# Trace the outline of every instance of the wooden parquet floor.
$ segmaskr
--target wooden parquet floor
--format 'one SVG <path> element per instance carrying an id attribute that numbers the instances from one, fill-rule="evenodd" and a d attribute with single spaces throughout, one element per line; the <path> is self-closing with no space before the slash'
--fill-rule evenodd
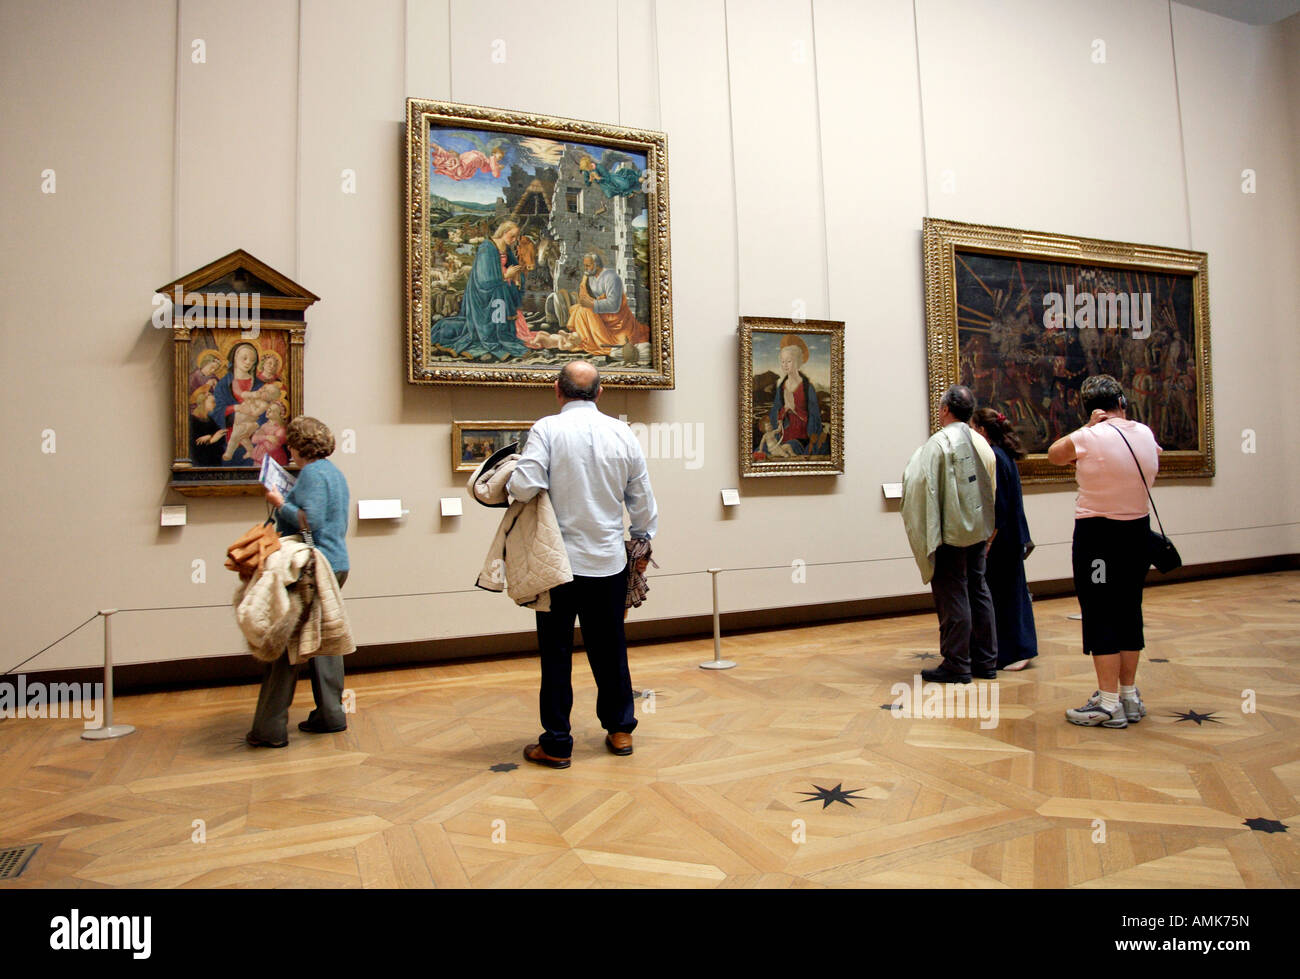
<path id="1" fill-rule="evenodd" d="M 350 676 L 358 707 L 345 734 L 308 737 L 295 729 L 311 705 L 308 684 L 299 685 L 287 750 L 252 750 L 241 743 L 255 704 L 256 686 L 232 687 L 120 697 L 116 716 L 138 732 L 111 742 L 82 742 L 79 720 L 0 720 L 0 845 L 43 844 L 21 878 L 0 887 L 851 887 L 1239 887 L 1300 887 L 1300 572 L 1154 587 L 1146 595 L 1147 649 L 1138 681 L 1150 715 L 1125 731 L 1074 727 L 1062 717 L 1096 688 L 1091 662 L 1080 653 L 1073 598 L 1036 603 L 1041 656 L 1028 672 L 1000 675 L 997 726 L 982 728 L 980 718 L 899 717 L 890 688 L 934 661 L 937 621 L 927 614 L 724 637 L 725 654 L 740 666 L 724 673 L 697 669 L 713 653 L 711 640 L 652 645 L 632 650 L 633 684 L 654 695 L 639 700 L 635 755 L 608 755 L 594 713 L 595 690 L 582 655 L 575 657 L 574 764 L 564 772 L 527 765 L 519 752 L 537 736 L 537 665 L 528 657 Z M 1254 819 L 1277 820 L 1286 832 L 1252 829 Z M 1254 691 L 1256 711 L 1243 713 L 1244 691 Z M 838 786 L 846 802 L 818 793 Z"/>

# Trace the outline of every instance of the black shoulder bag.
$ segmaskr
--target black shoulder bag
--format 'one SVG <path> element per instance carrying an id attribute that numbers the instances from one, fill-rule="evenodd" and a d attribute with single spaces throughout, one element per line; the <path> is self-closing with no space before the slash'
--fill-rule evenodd
<path id="1" fill-rule="evenodd" d="M 1144 475 L 1135 453 L 1127 439 L 1117 427 L 1110 425 L 1124 441 L 1135 461 L 1150 503 L 1160 529 L 1158 534 L 1155 530 L 1149 530 L 1148 543 L 1148 555 L 1150 564 L 1160 572 L 1166 574 L 1182 566 L 1181 558 L 1175 546 L 1163 532 L 1163 527 Z"/>

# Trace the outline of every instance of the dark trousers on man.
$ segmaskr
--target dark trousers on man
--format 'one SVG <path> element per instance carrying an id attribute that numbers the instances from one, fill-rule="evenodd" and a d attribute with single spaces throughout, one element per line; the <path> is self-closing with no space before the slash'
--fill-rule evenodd
<path id="1" fill-rule="evenodd" d="M 985 579 L 985 542 L 965 547 L 940 545 L 935 554 L 935 570 L 931 585 L 940 624 L 940 649 L 943 659 L 942 667 L 952 673 L 968 676 L 973 670 L 994 670 L 997 665 L 997 643 L 992 598 Z"/>
<path id="2" fill-rule="evenodd" d="M 570 721 L 573 698 L 571 675 L 575 619 L 580 622 L 585 650 L 598 690 L 596 710 L 600 723 L 608 733 L 630 732 L 637 726 L 624 632 L 624 615 L 627 587 L 627 570 L 608 577 L 575 576 L 573 581 L 550 590 L 551 611 L 536 613 L 542 676 L 539 700 L 543 733 L 538 741 L 543 752 L 555 758 L 571 758 L 573 742 Z"/>

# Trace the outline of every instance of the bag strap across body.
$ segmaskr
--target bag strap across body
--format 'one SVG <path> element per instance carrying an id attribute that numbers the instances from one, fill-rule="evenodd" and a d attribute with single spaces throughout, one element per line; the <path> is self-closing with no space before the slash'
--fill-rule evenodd
<path id="1" fill-rule="evenodd" d="M 1122 431 L 1108 421 L 1107 424 L 1120 435 L 1133 457 L 1136 464 L 1153 511 L 1155 514 L 1160 531 L 1161 536 L 1167 538 L 1155 504 L 1148 485 L 1145 479 L 1145 475 L 1137 458 L 1136 454 L 1128 440 L 1124 435 Z"/>

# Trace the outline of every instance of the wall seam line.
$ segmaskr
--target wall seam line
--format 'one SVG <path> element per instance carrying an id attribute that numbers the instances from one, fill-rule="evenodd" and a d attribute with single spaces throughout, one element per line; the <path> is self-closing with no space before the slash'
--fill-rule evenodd
<path id="1" fill-rule="evenodd" d="M 615 25 L 616 85 L 617 119 L 619 125 L 623 125 L 622 80 L 621 59 L 622 51 L 621 14 L 622 0 L 615 0 Z"/>
<path id="2" fill-rule="evenodd" d="M 652 27 L 653 62 L 655 75 L 656 109 L 655 129 L 662 132 L 664 128 L 662 113 L 662 73 L 660 69 L 659 21 L 658 0 L 652 0 L 652 15 L 651 19 Z"/>
<path id="3" fill-rule="evenodd" d="M 917 0 L 912 0 L 914 40 L 920 130 L 922 163 L 923 168 L 922 181 L 925 217 L 932 217 L 929 198 L 928 155 L 926 141 L 926 131 L 919 34 L 919 19 L 917 11 Z"/>
<path id="4" fill-rule="evenodd" d="M 175 76 L 173 89 L 172 192 L 173 217 L 172 222 L 172 277 L 179 276 L 181 229 L 180 164 L 181 117 L 180 112 L 180 90 L 183 67 L 183 61 L 181 51 L 181 36 L 182 0 L 175 0 Z"/>
<path id="5" fill-rule="evenodd" d="M 1187 243 L 1188 250 L 1194 249 L 1193 242 L 1189 179 L 1180 86 L 1179 82 L 1175 36 L 1172 9 L 1172 0 L 1167 0 L 1170 46 L 1173 71 L 1174 88 L 1178 121 L 1179 142 L 1182 167 Z"/>
<path id="6" fill-rule="evenodd" d="M 812 49 L 815 112 L 819 158 L 818 163 L 818 180 L 822 206 L 821 211 L 824 284 L 824 318 L 832 319 L 831 298 L 831 280 L 829 268 L 829 225 L 825 167 L 826 157 L 822 124 L 822 105 L 820 95 L 820 63 L 818 55 L 815 8 L 817 0 L 809 0 Z"/>
<path id="7" fill-rule="evenodd" d="M 731 54 L 729 32 L 729 0 L 723 0 L 725 57 L 728 103 L 728 129 L 730 146 L 731 166 L 733 177 L 733 211 L 736 271 L 736 309 L 738 318 L 741 311 L 741 265 L 739 203 L 738 196 L 738 179 L 734 131 L 734 105 L 731 72 Z"/>
<path id="8" fill-rule="evenodd" d="M 295 146 L 295 165 L 294 172 L 295 194 L 294 235 L 294 265 L 295 277 L 298 281 L 302 280 L 301 258 L 302 238 L 302 100 L 303 94 L 302 73 L 303 69 L 302 44 L 302 0 L 298 0 L 297 6 L 296 45 L 297 52 L 295 101 L 296 105 Z"/>

